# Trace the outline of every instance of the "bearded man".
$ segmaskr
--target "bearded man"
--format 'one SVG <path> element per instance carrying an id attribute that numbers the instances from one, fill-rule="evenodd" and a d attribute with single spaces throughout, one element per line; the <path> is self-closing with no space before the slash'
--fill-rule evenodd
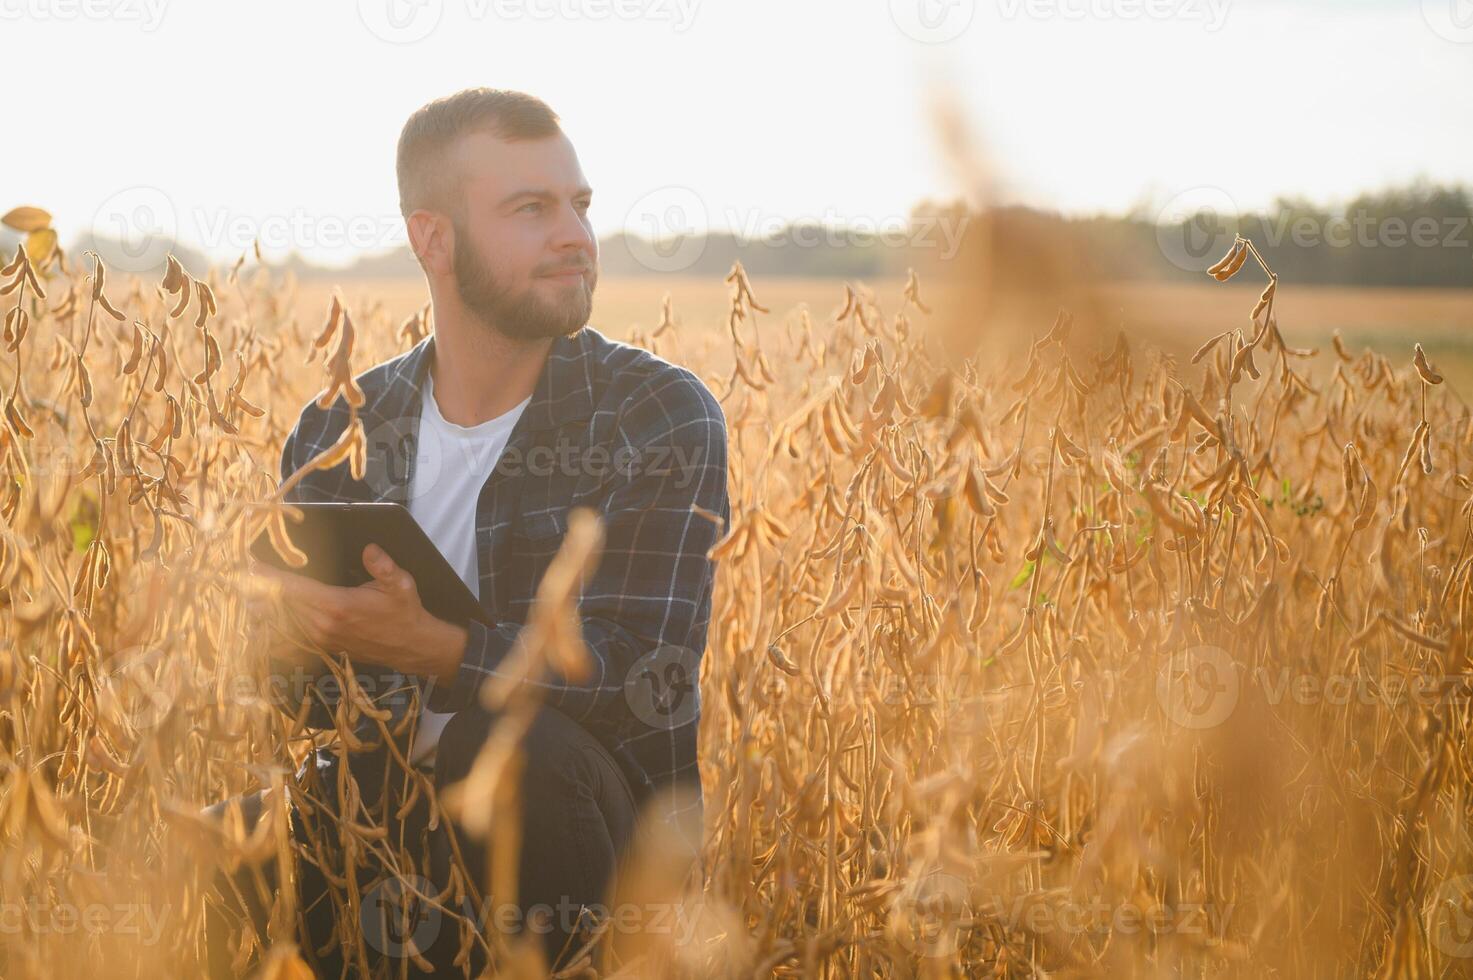
<path id="1" fill-rule="evenodd" d="M 522 741 L 520 862 L 514 916 L 489 900 L 452 909 L 486 929 L 539 933 L 551 960 L 565 953 L 598 913 L 642 813 L 669 833 L 700 826 L 697 675 L 710 613 L 714 568 L 708 555 L 728 521 L 726 424 L 717 401 L 695 374 L 642 350 L 609 340 L 589 325 L 599 249 L 588 216 L 593 194 L 572 145 L 549 106 L 522 92 L 473 88 L 427 104 L 411 115 L 400 136 L 396 163 L 401 210 L 431 297 L 433 332 L 407 352 L 358 375 L 368 452 L 364 479 L 354 480 L 345 465 L 309 473 L 288 492 L 287 501 L 398 501 L 406 506 L 485 607 L 488 622 L 450 623 L 426 612 L 413 579 L 373 545 L 362 556 L 373 581 L 349 589 L 257 565 L 283 586 L 270 618 L 277 675 L 304 678 L 282 706 L 292 712 L 306 699 L 309 726 L 333 727 L 343 695 L 322 654 L 343 656 L 366 695 L 391 716 L 385 725 L 365 714 L 353 738 L 317 751 L 297 780 L 314 805 L 292 807 L 292 831 L 300 843 L 297 878 L 299 947 L 323 976 L 365 968 L 354 937 L 362 932 L 371 960 L 458 974 L 485 966 L 480 943 L 467 963 L 453 964 L 461 939 L 454 920 L 422 902 L 408 882 L 442 893 L 456 864 L 485 892 L 486 850 L 454 825 L 429 826 L 426 794 L 410 804 L 402 759 L 432 778 L 437 792 L 464 779 L 498 717 L 477 696 L 484 683 L 500 676 L 575 507 L 597 510 L 605 532 L 601 555 L 578 595 L 577 614 L 591 663 L 587 676 L 533 678 L 542 706 Z M 224 972 L 233 958 L 228 940 L 248 916 L 263 932 L 272 897 L 253 872 L 221 877 L 209 921 L 213 969 Z M 351 421 L 342 395 L 329 408 L 306 404 L 280 455 L 283 482 L 337 440 Z M 372 866 L 345 880 L 338 822 L 385 826 L 418 862 L 412 869 Z M 339 922 L 342 890 L 356 885 L 363 921 Z M 237 801 L 249 827 L 264 810 L 259 794 Z M 394 921 L 406 899 L 420 902 L 409 924 Z"/>

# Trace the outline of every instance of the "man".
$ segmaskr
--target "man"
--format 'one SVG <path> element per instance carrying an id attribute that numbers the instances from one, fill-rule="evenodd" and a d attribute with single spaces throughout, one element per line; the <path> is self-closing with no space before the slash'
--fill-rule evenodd
<path id="1" fill-rule="evenodd" d="M 593 671 L 583 679 L 550 676 L 538 682 L 543 705 L 524 741 L 518 907 L 554 956 L 573 932 L 577 909 L 602 903 L 639 809 L 699 827 L 696 672 L 706 636 L 714 576 L 708 553 L 728 520 L 725 424 L 719 405 L 695 375 L 638 349 L 609 341 L 586 325 L 597 276 L 597 245 L 587 217 L 592 193 L 556 116 L 541 100 L 516 92 L 474 88 L 430 103 L 412 114 L 399 140 L 397 167 L 402 213 L 432 298 L 434 333 L 409 351 L 358 376 L 369 455 L 364 480 L 353 480 L 346 465 L 306 474 L 287 499 L 403 502 L 474 591 L 495 625 L 446 623 L 425 612 L 412 578 L 372 546 L 363 555 L 373 582 L 343 589 L 258 566 L 281 582 L 285 617 L 300 647 L 347 652 L 363 690 L 392 716 L 386 726 L 364 715 L 355 732 L 364 749 L 320 751 L 304 778 L 333 802 L 351 775 L 359 813 L 318 815 L 316 831 L 296 812 L 292 828 L 326 854 L 339 837 L 333 818 L 365 823 L 363 812 L 394 817 L 404 788 L 391 756 L 406 755 L 443 789 L 464 777 L 496 719 L 479 704 L 478 691 L 511 651 L 574 506 L 595 508 L 604 525 L 603 554 L 582 588 L 578 612 Z M 342 397 L 326 410 L 309 402 L 282 450 L 283 481 L 336 440 L 351 420 Z M 302 861 L 303 950 L 335 946 L 325 882 L 343 873 Z M 483 889 L 486 852 L 462 833 L 452 845 L 425 826 L 423 799 L 404 821 L 405 838 L 430 840 L 430 879 L 446 876 L 454 846 Z M 336 686 L 308 673 L 309 725 L 331 726 L 342 701 Z M 444 970 L 457 946 L 449 926 L 419 949 Z M 261 917 L 265 901 L 238 882 L 223 890 Z M 320 968 L 332 974 L 351 954 L 331 948 Z M 340 924 L 335 944 L 351 950 L 348 936 L 360 923 Z M 247 823 L 261 812 L 258 796 L 244 802 Z M 415 734 L 384 739 L 405 719 Z M 212 943 L 229 916 L 215 910 Z M 320 658 L 296 655 L 297 674 Z"/>

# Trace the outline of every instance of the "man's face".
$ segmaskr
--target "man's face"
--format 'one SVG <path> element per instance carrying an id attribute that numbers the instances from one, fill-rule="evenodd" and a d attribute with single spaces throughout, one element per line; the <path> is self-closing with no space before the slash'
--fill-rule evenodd
<path id="1" fill-rule="evenodd" d="M 485 322 L 507 336 L 522 340 L 569 335 L 588 323 L 597 276 L 597 243 L 587 216 L 592 195 L 570 142 L 562 133 L 545 139 L 510 142 L 485 133 L 470 133 L 458 141 L 447 164 L 459 168 L 463 189 L 462 210 L 453 217 L 454 237 L 453 272 L 461 300 Z"/>

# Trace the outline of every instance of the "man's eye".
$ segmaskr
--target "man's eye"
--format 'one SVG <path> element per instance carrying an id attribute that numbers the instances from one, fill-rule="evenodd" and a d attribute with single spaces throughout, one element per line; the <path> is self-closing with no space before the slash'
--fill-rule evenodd
<path id="1" fill-rule="evenodd" d="M 591 202 L 587 200 L 583 200 L 575 203 L 575 206 L 580 213 L 585 212 L 589 209 Z"/>
<path id="2" fill-rule="evenodd" d="M 528 209 L 541 209 L 541 202 L 530 202 L 517 209 L 520 211 L 528 211 Z"/>

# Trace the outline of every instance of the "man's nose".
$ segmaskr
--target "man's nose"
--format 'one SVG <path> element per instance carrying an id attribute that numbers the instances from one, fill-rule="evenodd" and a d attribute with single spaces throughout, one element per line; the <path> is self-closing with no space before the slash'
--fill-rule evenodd
<path id="1" fill-rule="evenodd" d="M 560 208 L 559 220 L 554 230 L 554 238 L 552 244 L 556 251 L 564 251 L 579 250 L 591 257 L 595 254 L 596 241 L 589 226 L 584 217 L 572 204 Z"/>

